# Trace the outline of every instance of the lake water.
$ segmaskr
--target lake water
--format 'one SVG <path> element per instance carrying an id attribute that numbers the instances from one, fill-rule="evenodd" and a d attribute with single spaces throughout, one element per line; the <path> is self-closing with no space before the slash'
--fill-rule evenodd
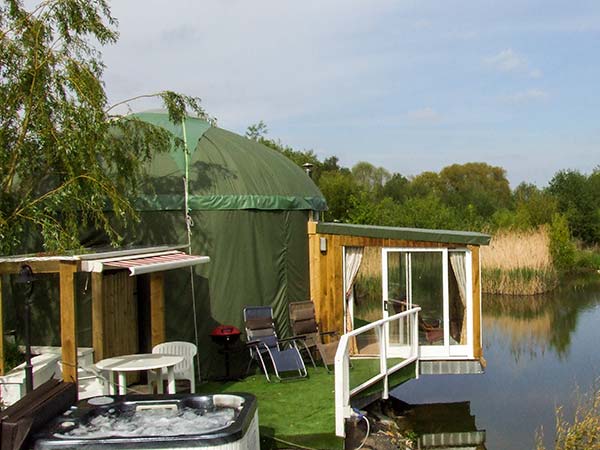
<path id="1" fill-rule="evenodd" d="M 572 413 L 577 389 L 589 392 L 600 375 L 600 275 L 595 275 L 570 281 L 562 288 L 548 295 L 532 298 L 508 298 L 484 296 L 483 341 L 487 367 L 484 375 L 423 376 L 418 380 L 409 382 L 394 390 L 394 396 L 413 405 L 430 405 L 415 408 L 412 420 L 416 423 L 427 422 L 443 431 L 447 423 L 460 423 L 466 409 L 474 419 L 476 430 L 485 430 L 485 443 L 476 448 L 492 450 L 535 449 L 535 433 L 543 426 L 546 448 L 553 448 L 555 420 L 555 407 L 564 405 L 567 418 Z"/>

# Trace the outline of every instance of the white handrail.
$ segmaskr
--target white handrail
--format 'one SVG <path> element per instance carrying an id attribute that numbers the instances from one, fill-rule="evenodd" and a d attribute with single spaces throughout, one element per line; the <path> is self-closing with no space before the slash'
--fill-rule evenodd
<path id="1" fill-rule="evenodd" d="M 418 359 L 418 313 L 422 308 L 416 307 L 366 325 L 341 336 L 335 356 L 335 410 L 336 436 L 345 437 L 345 420 L 351 416 L 350 397 L 383 379 L 383 398 L 388 398 L 388 376 Z M 374 329 L 379 341 L 379 348 L 380 372 L 353 389 L 350 389 L 349 344 L 349 339 Z M 387 365 L 387 357 L 389 353 L 389 323 L 404 319 L 410 321 L 411 325 L 408 345 L 410 352 L 404 360 L 388 369 Z"/>

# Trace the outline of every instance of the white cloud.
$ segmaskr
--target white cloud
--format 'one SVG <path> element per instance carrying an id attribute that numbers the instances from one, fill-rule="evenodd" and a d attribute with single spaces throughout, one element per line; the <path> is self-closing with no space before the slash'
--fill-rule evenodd
<path id="1" fill-rule="evenodd" d="M 538 69 L 533 69 L 529 72 L 529 76 L 532 78 L 541 78 L 542 76 L 542 71 Z"/>
<path id="2" fill-rule="evenodd" d="M 528 90 L 512 94 L 504 98 L 509 102 L 517 104 L 529 103 L 534 102 L 544 101 L 548 99 L 549 95 L 546 91 L 539 89 L 532 88 Z"/>
<path id="3" fill-rule="evenodd" d="M 441 119 L 441 115 L 437 111 L 430 107 L 425 107 L 420 109 L 415 110 L 407 112 L 407 117 L 412 120 L 426 122 L 437 122 Z"/>
<path id="4" fill-rule="evenodd" d="M 527 73 L 532 78 L 540 78 L 542 75 L 542 71 L 536 67 L 532 67 L 528 60 L 511 49 L 509 48 L 501 51 L 497 54 L 483 59 L 486 65 L 496 70 L 503 72 L 516 72 Z"/>
<path id="5" fill-rule="evenodd" d="M 497 54 L 493 56 L 485 58 L 484 60 L 487 65 L 501 71 L 508 72 L 519 70 L 526 68 L 528 64 L 526 60 L 517 54 L 511 49 L 506 49 L 501 51 Z"/>

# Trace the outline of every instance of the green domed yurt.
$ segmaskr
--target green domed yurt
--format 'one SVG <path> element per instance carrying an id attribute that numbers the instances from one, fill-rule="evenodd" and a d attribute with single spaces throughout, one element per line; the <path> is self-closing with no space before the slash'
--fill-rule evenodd
<path id="1" fill-rule="evenodd" d="M 261 144 L 194 118 L 188 118 L 180 125 L 174 125 L 164 113 L 141 113 L 138 118 L 165 128 L 185 141 L 189 154 L 186 162 L 185 148 L 174 148 L 169 152 L 157 154 L 149 168 L 147 186 L 136 204 L 141 220 L 134 231 L 129 233 L 126 243 L 134 245 L 187 244 L 184 178 L 188 171 L 188 198 L 192 254 L 209 256 L 211 261 L 190 271 L 184 269 L 166 272 L 166 335 L 169 340 L 181 339 L 194 342 L 195 336 L 192 290 L 195 294 L 196 325 L 202 363 L 201 372 L 203 376 L 219 375 L 223 364 L 215 356 L 217 349 L 208 336 L 210 331 L 219 324 L 233 325 L 243 330 L 242 310 L 245 305 L 273 305 L 275 319 L 282 334 L 289 332 L 287 305 L 289 301 L 309 299 L 308 249 L 307 222 L 311 211 L 324 211 L 327 204 L 318 188 L 302 169 L 281 154 Z"/>

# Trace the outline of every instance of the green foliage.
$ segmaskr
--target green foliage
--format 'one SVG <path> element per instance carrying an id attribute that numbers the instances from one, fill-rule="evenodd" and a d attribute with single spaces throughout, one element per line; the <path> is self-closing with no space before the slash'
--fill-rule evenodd
<path id="1" fill-rule="evenodd" d="M 385 184 L 383 187 L 382 194 L 384 197 L 388 197 L 399 203 L 401 203 L 406 200 L 410 193 L 409 192 L 410 182 L 407 178 L 402 175 L 398 173 L 394 173 L 391 177 Z"/>
<path id="2" fill-rule="evenodd" d="M 552 219 L 549 232 L 550 242 L 550 251 L 555 267 L 560 271 L 572 270 L 575 260 L 575 246 L 571 239 L 571 235 L 566 217 L 560 214 L 556 213 Z"/>
<path id="3" fill-rule="evenodd" d="M 355 181 L 364 189 L 377 195 L 380 193 L 384 186 L 391 177 L 390 173 L 385 169 L 381 167 L 377 167 L 367 162 L 361 161 L 354 165 L 351 170 Z"/>
<path id="4" fill-rule="evenodd" d="M 600 243 L 600 168 L 596 169 L 589 177 L 574 171 L 562 171 L 557 173 L 546 190 L 532 184 L 522 183 L 511 192 L 505 169 L 478 162 L 449 165 L 438 173 L 427 171 L 413 177 L 407 177 L 399 173 L 390 174 L 386 169 L 364 161 L 356 163 L 351 170 L 340 165 L 337 156 L 329 156 L 321 162 L 312 150 L 297 151 L 276 141 L 263 138 L 268 130 L 264 121 L 248 127 L 247 136 L 280 152 L 300 166 L 308 162 L 313 164 L 313 177 L 327 201 L 330 210 L 325 213 L 325 220 L 387 226 L 494 231 L 506 229 L 520 231 L 532 230 L 554 223 L 554 247 L 556 262 L 566 271 L 575 263 L 578 267 L 595 268 L 595 253 L 578 253 L 576 262 L 573 244 L 567 236 L 571 234 L 589 244 Z M 553 283 L 554 273 L 540 278 Z M 558 213 L 567 220 L 554 219 Z M 525 273 L 512 278 L 528 278 Z"/>
<path id="5" fill-rule="evenodd" d="M 402 204 L 398 222 L 398 226 L 435 229 L 451 229 L 460 227 L 457 214 L 454 209 L 443 203 L 440 198 L 433 194 L 422 197 L 416 197 L 410 198 Z"/>
<path id="6" fill-rule="evenodd" d="M 374 201 L 368 192 L 363 191 L 351 198 L 351 209 L 348 214 L 350 223 L 388 226 L 397 226 L 398 221 L 401 213 L 401 207 L 391 199 L 386 197 L 380 201 Z"/>
<path id="7" fill-rule="evenodd" d="M 439 175 L 439 184 L 442 198 L 447 204 L 456 208 L 465 208 L 471 205 L 478 216 L 483 217 L 489 217 L 498 209 L 511 207 L 511 192 L 505 170 L 499 167 L 491 166 L 485 163 L 467 163 L 465 164 L 454 164 L 443 169 Z"/>
<path id="8" fill-rule="evenodd" d="M 79 229 L 94 227 L 104 230 L 115 243 L 120 238 L 105 212 L 110 206 L 119 225 L 137 217 L 129 201 L 135 194 L 143 173 L 144 165 L 156 150 L 169 148 L 173 138 L 166 132 L 132 118 L 111 115 L 101 78 L 104 67 L 101 56 L 91 43 L 103 45 L 114 43 L 118 35 L 106 0 L 47 0 L 30 11 L 19 1 L 9 1 L 0 6 L 0 106 L 0 254 L 23 250 L 23 241 L 33 235 L 41 237 L 36 247 L 54 250 L 79 247 Z M 154 95 L 162 99 L 172 120 L 179 121 L 188 109 L 209 120 L 199 104 L 199 99 L 166 91 Z"/>
<path id="9" fill-rule="evenodd" d="M 268 133 L 268 129 L 266 124 L 261 120 L 258 123 L 248 126 L 245 136 L 249 139 L 253 140 L 258 141 L 262 138 Z"/>
<path id="10" fill-rule="evenodd" d="M 346 173 L 339 171 L 329 171 L 322 174 L 319 180 L 319 186 L 321 191 L 327 200 L 329 209 L 325 213 L 326 220 L 333 221 L 347 221 L 354 207 L 354 200 L 355 196 L 359 195 L 360 188 L 350 173 Z"/>
<path id="11" fill-rule="evenodd" d="M 4 368 L 6 372 L 17 366 L 25 361 L 25 355 L 19 351 L 18 344 L 11 342 L 5 340 L 4 345 Z"/>
<path id="12" fill-rule="evenodd" d="M 600 175 L 597 170 L 589 177 L 573 170 L 566 170 L 557 172 L 549 184 L 547 191 L 556 198 L 558 205 L 558 211 L 566 217 L 569 225 L 574 236 L 588 243 L 600 242 Z"/>
<path id="13" fill-rule="evenodd" d="M 576 250 L 575 255 L 575 260 L 574 264 L 576 268 L 581 269 L 586 269 L 590 270 L 599 271 L 600 269 L 600 253 L 597 248 L 595 249 L 582 249 Z"/>

